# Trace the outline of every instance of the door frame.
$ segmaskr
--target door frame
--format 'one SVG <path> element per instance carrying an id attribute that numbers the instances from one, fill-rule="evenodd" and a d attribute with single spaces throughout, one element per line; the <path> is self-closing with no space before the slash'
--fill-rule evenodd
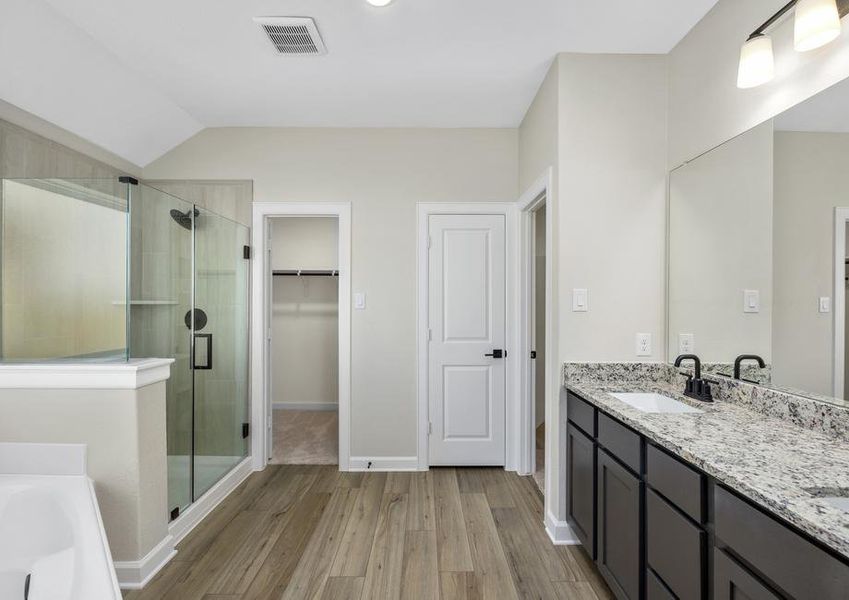
<path id="1" fill-rule="evenodd" d="M 417 203 L 417 428 L 417 458 L 419 470 L 429 470 L 429 388 L 428 384 L 429 364 L 428 324 L 429 318 L 429 254 L 428 249 L 429 219 L 430 215 L 504 215 L 505 222 L 505 337 L 508 354 L 505 361 L 505 470 L 516 471 L 519 447 L 517 437 L 521 432 L 518 426 L 519 410 L 517 399 L 519 395 L 518 338 L 516 325 L 518 314 L 517 282 L 518 264 L 517 237 L 517 214 L 515 202 L 469 202 L 465 203 Z"/>
<path id="2" fill-rule="evenodd" d="M 533 348 L 535 301 L 535 257 L 533 219 L 532 213 L 542 206 L 546 206 L 545 250 L 546 254 L 545 277 L 545 322 L 547 330 L 554 321 L 553 287 L 554 221 L 551 198 L 553 171 L 549 167 L 522 195 L 517 202 L 520 256 L 519 265 L 519 356 L 524 358 L 519 363 L 520 395 L 518 402 L 520 413 L 520 431 L 518 435 L 519 448 L 517 470 L 521 475 L 534 474 L 536 467 L 535 434 L 535 380 L 534 365 L 529 353 Z M 552 374 L 558 371 L 554 342 L 557 337 L 546 331 L 544 364 L 545 372 L 545 411 L 555 401 L 553 397 L 558 388 L 551 386 Z M 546 497 L 549 497 L 549 477 L 546 475 Z M 546 434 L 556 430 L 547 426 Z M 546 442 L 546 453 L 549 446 Z"/>
<path id="3" fill-rule="evenodd" d="M 269 418 L 272 400 L 270 382 L 271 373 L 268 346 L 270 325 L 269 318 L 271 282 L 267 240 L 269 219 L 279 217 L 338 217 L 338 322 L 339 394 L 338 401 L 339 471 L 349 471 L 350 465 L 351 336 L 351 206 L 349 202 L 341 203 L 260 202 L 252 204 L 252 218 L 251 241 L 253 250 L 251 288 L 251 451 L 253 469 L 257 471 L 264 469 L 270 459 L 269 430 L 272 424 Z"/>
<path id="4" fill-rule="evenodd" d="M 844 398 L 844 374 L 846 349 L 845 344 L 845 313 L 846 309 L 845 276 L 845 264 L 847 247 L 846 228 L 849 223 L 849 207 L 835 207 L 834 212 L 834 301 L 832 306 L 834 331 L 833 340 L 833 396 L 837 398 Z"/>

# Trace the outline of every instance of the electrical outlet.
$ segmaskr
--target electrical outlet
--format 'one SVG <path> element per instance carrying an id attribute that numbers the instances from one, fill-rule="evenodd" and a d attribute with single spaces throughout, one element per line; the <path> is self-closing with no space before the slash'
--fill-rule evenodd
<path id="1" fill-rule="evenodd" d="M 651 333 L 636 333 L 636 356 L 651 356 L 652 352 L 652 348 Z"/>
<path id="2" fill-rule="evenodd" d="M 695 353 L 694 334 L 690 333 L 680 333 L 678 337 L 678 347 L 679 351 L 678 354 L 691 354 Z"/>

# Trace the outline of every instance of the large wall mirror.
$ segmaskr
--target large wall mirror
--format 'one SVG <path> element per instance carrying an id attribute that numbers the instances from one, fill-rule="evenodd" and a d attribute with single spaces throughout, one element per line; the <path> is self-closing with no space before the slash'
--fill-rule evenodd
<path id="1" fill-rule="evenodd" d="M 696 353 L 711 370 L 730 377 L 736 356 L 747 354 L 762 356 L 766 366 L 762 369 L 753 361 L 746 362 L 740 377 L 761 384 L 845 404 L 849 396 L 849 337 L 847 311 L 849 196 L 849 80 L 846 80 L 672 171 L 670 181 L 668 232 L 668 360 L 682 353 Z"/>

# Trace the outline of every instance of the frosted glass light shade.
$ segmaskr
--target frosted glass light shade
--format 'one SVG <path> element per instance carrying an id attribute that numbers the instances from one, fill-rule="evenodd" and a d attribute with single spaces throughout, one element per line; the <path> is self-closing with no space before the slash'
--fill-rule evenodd
<path id="1" fill-rule="evenodd" d="M 738 71 L 737 87 L 743 89 L 756 87 L 774 79 L 774 62 L 773 47 L 771 38 L 765 35 L 757 35 L 746 41 L 742 46 Z"/>
<path id="2" fill-rule="evenodd" d="M 803 52 L 818 48 L 830 42 L 839 36 L 841 31 L 841 25 L 836 0 L 799 0 L 795 8 L 794 27 L 794 47 L 796 51 Z"/>
<path id="3" fill-rule="evenodd" d="M 380 7 L 385 6 L 391 3 L 393 1 L 391 0 L 367 0 L 368 3 L 374 6 Z"/>

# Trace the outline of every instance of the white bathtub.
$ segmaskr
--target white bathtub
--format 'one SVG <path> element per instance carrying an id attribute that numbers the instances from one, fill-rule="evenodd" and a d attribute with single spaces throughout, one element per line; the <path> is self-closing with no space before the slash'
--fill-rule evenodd
<path id="1" fill-rule="evenodd" d="M 0 600 L 24 600 L 28 576 L 28 600 L 119 600 L 121 596 L 92 485 L 85 475 L 0 475 Z"/>

